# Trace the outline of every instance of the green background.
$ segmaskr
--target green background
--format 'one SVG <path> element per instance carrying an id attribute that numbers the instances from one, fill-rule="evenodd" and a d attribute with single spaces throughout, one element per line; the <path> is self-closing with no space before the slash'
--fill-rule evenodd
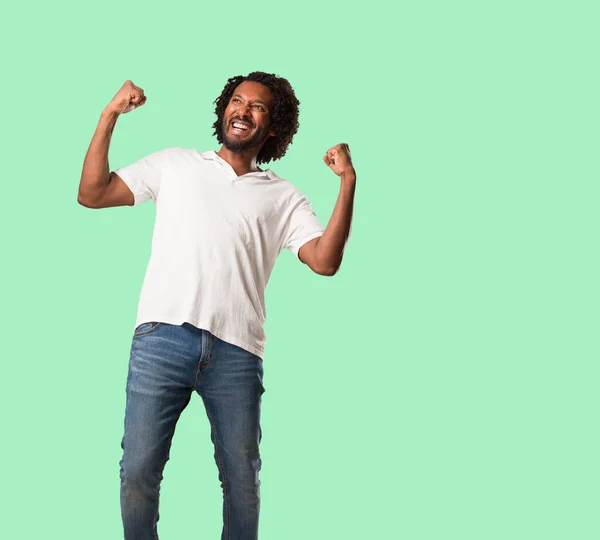
<path id="1" fill-rule="evenodd" d="M 285 250 L 278 260 L 268 286 L 263 411 L 261 540 L 393 538 L 411 540 L 590 540 L 600 538 L 598 455 L 599 305 L 598 206 L 598 10 L 596 2 L 367 2 L 249 3 L 41 3 L 5 3 L 0 10 L 0 38 L 3 51 L 2 116 L 2 393 L 2 537 L 13 539 L 122 539 L 119 503 L 119 467 L 128 356 L 141 286 L 150 252 L 155 205 L 94 210 L 77 205 L 76 198 L 83 160 L 101 112 L 128 78 L 146 91 L 147 104 L 118 120 L 109 155 L 111 171 L 165 147 L 219 149 L 212 135 L 213 102 L 230 76 L 261 69 L 289 78 L 301 102 L 300 129 L 284 159 L 268 166 L 306 192 L 323 224 L 328 223 L 340 182 L 321 160 L 327 149 L 342 141 L 350 145 L 358 175 L 353 230 L 340 273 L 332 278 L 315 275 Z M 160 539 L 220 539 L 222 502 L 207 419 L 196 394 L 179 422 L 161 489 Z"/>

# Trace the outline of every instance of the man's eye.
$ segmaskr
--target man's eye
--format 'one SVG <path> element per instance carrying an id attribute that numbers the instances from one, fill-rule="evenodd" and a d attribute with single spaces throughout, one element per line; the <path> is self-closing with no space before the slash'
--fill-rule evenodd
<path id="1" fill-rule="evenodd" d="M 232 101 L 234 102 L 238 102 L 241 101 L 237 98 L 233 98 Z"/>
<path id="2" fill-rule="evenodd" d="M 255 105 L 255 107 L 262 111 L 263 110 L 264 110 L 261 106 L 257 105 Z"/>

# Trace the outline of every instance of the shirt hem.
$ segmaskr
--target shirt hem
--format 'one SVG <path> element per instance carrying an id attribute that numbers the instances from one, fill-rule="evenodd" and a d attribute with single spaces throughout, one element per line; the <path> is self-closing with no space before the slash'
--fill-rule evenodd
<path id="1" fill-rule="evenodd" d="M 300 248 L 304 246 L 306 243 L 315 238 L 320 237 L 324 234 L 324 231 L 318 231 L 320 232 L 315 232 L 311 234 L 304 238 L 300 244 L 297 249 L 293 247 L 292 251 L 298 260 L 300 260 L 299 254 Z"/>
<path id="2" fill-rule="evenodd" d="M 228 335 L 209 324 L 205 324 L 200 322 L 194 322 L 186 318 L 176 317 L 165 317 L 164 316 L 154 318 L 150 317 L 146 317 L 136 320 L 136 327 L 145 322 L 164 322 L 170 324 L 180 325 L 187 322 L 197 328 L 206 330 L 225 342 L 238 346 L 249 352 L 253 353 L 263 360 L 264 354 L 264 349 L 260 349 L 250 345 L 239 339 Z"/>

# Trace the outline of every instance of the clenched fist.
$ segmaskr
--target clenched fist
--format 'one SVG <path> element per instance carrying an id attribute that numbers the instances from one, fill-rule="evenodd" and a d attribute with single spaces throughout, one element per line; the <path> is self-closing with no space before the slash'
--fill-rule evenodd
<path id="1" fill-rule="evenodd" d="M 348 144 L 342 143 L 333 147 L 327 151 L 323 159 L 324 161 L 336 175 L 340 176 L 345 173 L 350 173 L 355 174 L 353 165 L 352 163 L 350 150 Z"/>
<path id="2" fill-rule="evenodd" d="M 105 110 L 119 114 L 127 113 L 140 106 L 146 102 L 146 97 L 143 89 L 133 84 L 131 80 L 127 80 L 108 105 Z"/>

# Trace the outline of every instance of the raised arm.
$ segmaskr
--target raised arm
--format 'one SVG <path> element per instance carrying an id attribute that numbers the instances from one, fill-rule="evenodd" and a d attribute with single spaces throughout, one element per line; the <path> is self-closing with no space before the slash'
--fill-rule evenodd
<path id="1" fill-rule="evenodd" d="M 306 264 L 315 272 L 321 275 L 332 276 L 337 273 L 341 265 L 343 254 L 350 231 L 352 219 L 354 198 L 356 183 L 356 172 L 352 164 L 349 148 L 347 144 L 339 144 L 327 151 L 324 157 L 324 161 L 340 179 L 340 191 L 332 215 L 322 236 L 309 241 L 301 247 L 298 253 L 300 260 Z"/>
<path id="2" fill-rule="evenodd" d="M 109 171 L 108 153 L 112 134 L 118 118 L 122 114 L 126 113 L 142 105 L 147 101 L 143 90 L 128 80 L 117 93 L 111 102 L 103 111 L 85 157 L 77 198 L 78 203 L 89 208 L 102 208 L 112 206 L 134 205 L 134 197 L 131 191 L 118 175 Z"/>

